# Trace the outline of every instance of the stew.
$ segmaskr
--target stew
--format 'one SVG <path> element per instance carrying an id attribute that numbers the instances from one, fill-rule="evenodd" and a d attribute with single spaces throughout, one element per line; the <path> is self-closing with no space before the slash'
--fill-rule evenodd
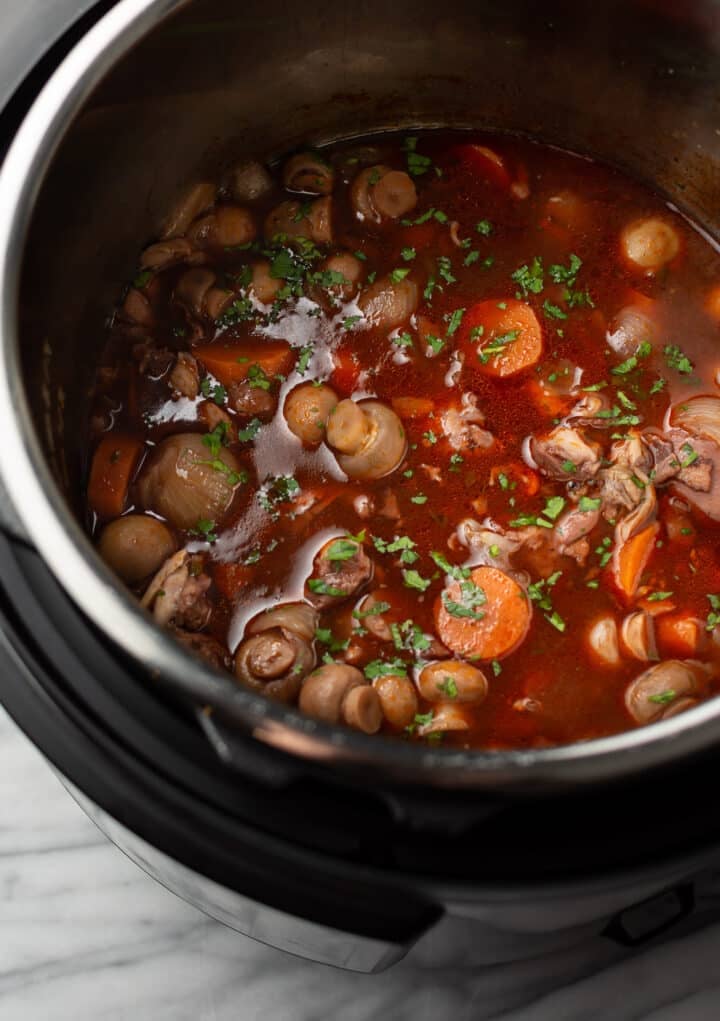
<path id="1" fill-rule="evenodd" d="M 529 140 L 436 132 L 378 138 L 295 154 L 276 167 L 248 161 L 189 189 L 147 249 L 112 321 L 93 399 L 89 443 L 88 522 L 102 555 L 162 627 L 238 683 L 330 723 L 458 747 L 508 748 L 585 740 L 666 719 L 716 693 L 720 674 L 720 357 L 720 255 L 705 236 L 654 192 L 612 168 Z"/>

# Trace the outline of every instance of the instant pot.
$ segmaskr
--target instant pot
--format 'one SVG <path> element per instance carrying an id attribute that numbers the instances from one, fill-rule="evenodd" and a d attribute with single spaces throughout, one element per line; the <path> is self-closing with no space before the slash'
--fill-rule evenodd
<path id="1" fill-rule="evenodd" d="M 579 934 L 629 949 L 696 923 L 713 909 L 712 874 L 720 865 L 720 815 L 714 807 L 714 779 L 720 764 L 720 699 L 643 730 L 570 747 L 489 753 L 423 747 L 329 727 L 266 701 L 193 659 L 154 626 L 98 559 L 80 524 L 83 435 L 90 383 L 118 281 L 131 277 L 137 255 L 187 182 L 250 153 L 271 159 L 296 146 L 400 127 L 500 128 L 601 157 L 652 183 L 712 238 L 720 227 L 720 6 L 710 0 L 578 2 L 358 0 L 319 6 L 232 0 L 123 0 L 98 4 L 54 0 L 51 12 L 27 3 L 6 18 L 1 80 L 5 155 L 0 181 L 0 699 L 98 825 L 141 866 L 176 893 L 238 931 L 304 957 L 360 971 L 381 970 L 450 918 L 472 923 L 473 961 L 510 960 L 569 943 Z"/>

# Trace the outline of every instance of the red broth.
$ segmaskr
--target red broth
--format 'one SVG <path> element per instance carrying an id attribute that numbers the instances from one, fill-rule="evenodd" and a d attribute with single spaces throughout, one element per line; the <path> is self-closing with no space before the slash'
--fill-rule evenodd
<path id="1" fill-rule="evenodd" d="M 503 137 L 430 133 L 376 138 L 305 155 L 269 171 L 255 164 L 196 187 L 170 219 L 169 237 L 148 249 L 111 325 L 92 410 L 87 518 L 104 556 L 154 613 L 194 651 L 254 688 L 332 722 L 458 747 L 497 748 L 553 745 L 616 733 L 686 709 L 716 692 L 718 672 L 720 465 L 719 359 L 720 257 L 706 238 L 651 190 L 608 166 L 536 143 Z M 296 621 L 273 619 L 251 623 L 263 609 L 304 602 Z"/>

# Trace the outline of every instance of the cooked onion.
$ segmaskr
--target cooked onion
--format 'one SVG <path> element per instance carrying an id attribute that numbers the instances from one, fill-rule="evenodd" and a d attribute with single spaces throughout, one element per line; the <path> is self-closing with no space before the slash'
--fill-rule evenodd
<path id="1" fill-rule="evenodd" d="M 709 395 L 702 395 L 685 400 L 671 410 L 670 423 L 694 434 L 707 437 L 720 446 L 720 397 Z"/>

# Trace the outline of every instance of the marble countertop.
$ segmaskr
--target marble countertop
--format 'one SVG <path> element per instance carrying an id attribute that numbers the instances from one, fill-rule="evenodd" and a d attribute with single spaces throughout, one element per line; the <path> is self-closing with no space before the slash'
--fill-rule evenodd
<path id="1" fill-rule="evenodd" d="M 157 885 L 106 840 L 75 804 L 41 756 L 0 709 L 0 1020 L 8 1021 L 340 1021 L 628 1021 L 709 1021 L 720 1016 L 720 922 L 590 973 L 581 948 L 512 965 L 475 968 L 431 969 L 426 956 L 414 954 L 381 976 L 352 975 L 289 957 L 223 928 Z"/>

